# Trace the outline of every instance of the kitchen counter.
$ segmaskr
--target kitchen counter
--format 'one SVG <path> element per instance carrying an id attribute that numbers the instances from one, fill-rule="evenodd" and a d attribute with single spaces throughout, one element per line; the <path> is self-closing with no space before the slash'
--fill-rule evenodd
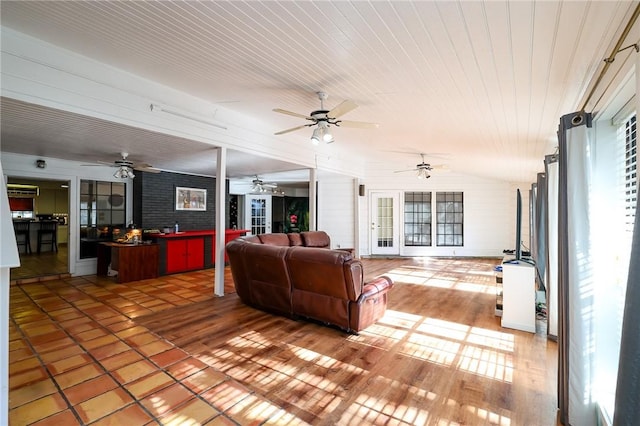
<path id="1" fill-rule="evenodd" d="M 216 243 L 216 230 L 195 230 L 169 233 L 146 233 L 144 238 L 150 238 L 160 246 L 159 261 L 159 274 L 162 275 L 201 269 L 211 268 L 215 265 Z M 225 232 L 225 244 L 230 241 L 249 232 L 248 230 L 231 230 L 227 229 Z M 228 260 L 225 253 L 225 261 Z"/>

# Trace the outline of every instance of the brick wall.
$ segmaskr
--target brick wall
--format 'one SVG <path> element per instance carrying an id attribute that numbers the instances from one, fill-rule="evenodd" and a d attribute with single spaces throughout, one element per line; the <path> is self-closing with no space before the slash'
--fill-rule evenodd
<path id="1" fill-rule="evenodd" d="M 161 230 L 167 226 L 172 227 L 177 220 L 181 231 L 215 229 L 215 178 L 180 174 L 167 172 L 155 173 L 142 172 L 138 171 L 134 180 L 133 203 L 133 215 L 136 226 L 143 228 L 157 228 Z M 190 211 L 176 210 L 176 187 L 198 188 L 207 190 L 206 211 Z M 229 224 L 228 211 L 228 185 L 226 185 L 227 213 L 226 223 Z"/>

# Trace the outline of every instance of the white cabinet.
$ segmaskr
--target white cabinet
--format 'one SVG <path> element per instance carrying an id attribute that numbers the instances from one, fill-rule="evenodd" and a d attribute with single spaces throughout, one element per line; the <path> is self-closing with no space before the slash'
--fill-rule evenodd
<path id="1" fill-rule="evenodd" d="M 510 328 L 535 333 L 536 329 L 536 302 L 535 279 L 535 267 L 531 264 L 521 261 L 517 263 L 504 263 L 502 276 L 502 302 L 503 302 L 501 323 L 502 327 Z"/>

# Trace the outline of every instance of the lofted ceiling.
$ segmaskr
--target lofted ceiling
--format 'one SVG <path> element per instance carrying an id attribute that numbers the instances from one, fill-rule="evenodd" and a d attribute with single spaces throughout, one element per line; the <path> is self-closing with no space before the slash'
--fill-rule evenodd
<path id="1" fill-rule="evenodd" d="M 1 1 L 1 25 L 235 111 L 267 122 L 271 133 L 303 124 L 302 119 L 273 112 L 274 107 L 305 114 L 319 108 L 318 91 L 329 93 L 328 109 L 349 98 L 360 106 L 342 118 L 379 123 L 378 130 L 336 128 L 333 149 L 357 154 L 372 164 L 387 163 L 389 171 L 415 165 L 423 152 L 429 162 L 445 163 L 454 172 L 518 182 L 533 181 L 545 155 L 553 152 L 557 143 L 555 136 L 560 116 L 580 109 L 604 62 L 638 3 L 631 1 L 373 1 L 234 1 L 188 2 Z M 213 175 L 216 164 L 205 153 L 213 149 L 199 142 L 17 101 L 5 95 L 2 99 L 1 135 L 3 151 L 74 159 L 108 161 L 125 148 L 137 160 L 163 169 Z M 229 152 L 229 177 L 297 170 L 299 165 L 240 152 Z M 293 143 L 309 143 L 310 128 L 278 136 Z"/>

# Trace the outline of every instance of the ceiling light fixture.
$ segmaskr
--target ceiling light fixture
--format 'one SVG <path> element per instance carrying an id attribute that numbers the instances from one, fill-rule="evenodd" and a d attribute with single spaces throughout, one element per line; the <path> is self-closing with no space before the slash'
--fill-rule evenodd
<path id="1" fill-rule="evenodd" d="M 314 130 L 312 135 L 311 140 L 314 145 L 318 145 L 321 141 L 326 143 L 330 143 L 334 142 L 334 138 L 330 130 L 330 127 L 327 121 L 319 121 L 316 128 Z"/>
<path id="2" fill-rule="evenodd" d="M 125 179 L 129 178 L 131 179 L 135 178 L 135 174 L 134 174 L 132 169 L 124 165 L 119 167 L 116 171 L 113 176 L 116 178 Z"/>
<path id="3" fill-rule="evenodd" d="M 426 179 L 430 178 L 430 176 L 427 168 L 426 167 L 424 168 L 419 168 L 417 171 L 417 178 L 420 179 Z"/>

